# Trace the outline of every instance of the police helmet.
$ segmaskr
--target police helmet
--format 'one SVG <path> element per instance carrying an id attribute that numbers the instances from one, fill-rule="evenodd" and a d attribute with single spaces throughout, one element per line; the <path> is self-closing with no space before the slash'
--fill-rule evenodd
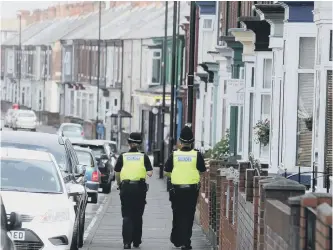
<path id="1" fill-rule="evenodd" d="M 142 142 L 142 138 L 141 133 L 136 132 L 132 132 L 129 137 L 128 139 L 128 143 L 130 143 L 141 144 Z"/>

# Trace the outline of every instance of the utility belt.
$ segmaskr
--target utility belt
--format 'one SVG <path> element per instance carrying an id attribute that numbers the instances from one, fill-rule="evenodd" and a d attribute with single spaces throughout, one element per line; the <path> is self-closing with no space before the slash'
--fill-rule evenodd
<path id="1" fill-rule="evenodd" d="M 172 184 L 172 186 L 170 190 L 170 191 L 175 192 L 177 190 L 183 189 L 196 190 L 196 191 L 200 190 L 201 185 L 200 184 L 200 183 L 196 184 L 179 184 L 181 185 Z"/>
<path id="2" fill-rule="evenodd" d="M 149 189 L 149 184 L 147 184 L 145 179 L 143 178 L 144 179 L 136 180 L 125 180 L 121 181 L 120 186 L 119 184 L 119 189 L 120 189 L 125 185 L 135 185 L 144 187 L 145 191 L 147 192 Z"/>

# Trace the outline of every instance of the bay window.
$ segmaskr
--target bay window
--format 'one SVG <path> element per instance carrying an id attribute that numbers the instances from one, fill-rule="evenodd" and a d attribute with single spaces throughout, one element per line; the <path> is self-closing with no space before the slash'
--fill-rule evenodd
<path id="1" fill-rule="evenodd" d="M 313 122 L 314 80 L 315 47 L 315 37 L 300 37 L 299 44 L 299 56 L 298 79 L 298 90 L 297 109 L 298 113 L 297 117 L 296 152 L 296 164 L 299 166 L 308 166 L 308 167 L 312 165 L 311 154 L 312 156 L 312 126 Z"/>

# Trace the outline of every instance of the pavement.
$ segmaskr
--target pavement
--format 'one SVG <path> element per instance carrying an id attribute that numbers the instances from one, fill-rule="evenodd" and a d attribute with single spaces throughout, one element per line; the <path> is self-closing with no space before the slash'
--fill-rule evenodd
<path id="1" fill-rule="evenodd" d="M 143 242 L 140 247 L 141 250 L 165 250 L 176 249 L 169 240 L 172 224 L 172 212 L 165 181 L 158 179 L 158 169 L 154 169 L 154 175 L 148 181 L 150 187 L 147 196 L 147 203 L 143 220 Z M 118 250 L 123 248 L 121 227 L 122 229 L 122 222 L 119 192 L 114 186 L 110 196 L 99 213 L 96 221 L 87 233 L 83 249 L 88 250 L 113 250 L 111 249 Z M 199 225 L 195 224 L 193 228 L 192 245 L 193 249 L 207 250 L 212 248 Z"/>

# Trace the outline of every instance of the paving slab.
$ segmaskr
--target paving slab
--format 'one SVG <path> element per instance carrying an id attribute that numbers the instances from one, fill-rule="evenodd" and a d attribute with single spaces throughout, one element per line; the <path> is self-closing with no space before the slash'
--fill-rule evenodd
<path id="1" fill-rule="evenodd" d="M 167 250 L 176 249 L 169 240 L 172 224 L 172 211 L 168 193 L 166 190 L 166 184 L 164 180 L 158 179 L 158 169 L 154 169 L 154 175 L 148 181 L 150 187 L 147 196 L 147 204 L 145 210 L 143 221 L 143 234 L 142 243 L 139 248 L 142 250 Z M 122 221 L 120 205 L 119 191 L 115 190 L 112 190 L 110 199 L 99 216 L 95 225 L 90 232 L 85 242 L 83 249 L 96 250 L 102 250 L 106 249 L 113 250 L 118 250 L 123 249 L 122 235 L 121 231 L 122 225 Z M 199 225 L 194 224 L 193 228 L 192 245 L 193 249 L 208 250 L 212 249 L 210 244 Z"/>

